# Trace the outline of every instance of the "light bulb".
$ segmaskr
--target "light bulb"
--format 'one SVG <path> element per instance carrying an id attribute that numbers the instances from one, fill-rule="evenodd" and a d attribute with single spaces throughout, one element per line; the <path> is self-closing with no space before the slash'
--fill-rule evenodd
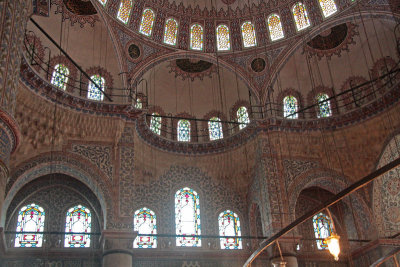
<path id="1" fill-rule="evenodd" d="M 340 246 L 339 242 L 340 236 L 336 235 L 337 234 L 332 233 L 329 237 L 325 239 L 325 241 L 328 246 L 328 248 L 330 252 L 334 257 L 335 261 L 338 261 L 339 259 L 338 254 L 339 256 L 340 250 Z"/>

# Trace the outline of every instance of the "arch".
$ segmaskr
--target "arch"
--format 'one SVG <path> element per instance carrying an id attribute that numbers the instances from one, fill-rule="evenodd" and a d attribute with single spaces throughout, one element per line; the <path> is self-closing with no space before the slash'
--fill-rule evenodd
<path id="1" fill-rule="evenodd" d="M 307 28 L 311 25 L 306 8 L 302 2 L 298 2 L 292 6 L 292 12 L 294 19 L 297 31 L 299 31 L 303 30 Z"/>
<path id="2" fill-rule="evenodd" d="M 251 21 L 246 21 L 242 23 L 241 28 L 242 38 L 243 42 L 243 46 L 246 48 L 253 47 L 257 45 L 256 37 L 255 28 Z"/>
<path id="3" fill-rule="evenodd" d="M 77 247 L 84 248 L 90 247 L 91 235 L 82 233 L 91 233 L 92 219 L 92 215 L 89 209 L 81 205 L 77 205 L 67 210 L 65 221 L 66 219 L 65 226 L 65 232 L 68 232 L 72 234 L 65 234 L 64 247 L 77 248 Z"/>
<path id="4" fill-rule="evenodd" d="M 221 139 L 223 138 L 223 129 L 221 121 L 221 119 L 217 117 L 213 117 L 208 121 L 208 125 L 209 137 L 211 141 Z"/>
<path id="5" fill-rule="evenodd" d="M 42 247 L 43 239 L 43 234 L 33 234 L 31 233 L 23 234 L 23 232 L 44 232 L 45 213 L 44 209 L 40 206 L 33 203 L 25 206 L 21 208 L 18 215 L 16 232 L 14 246 L 17 247 Z"/>
<path id="6" fill-rule="evenodd" d="M 98 74 L 95 75 L 91 76 L 91 81 L 92 79 L 95 84 L 94 84 L 91 82 L 89 82 L 87 96 L 87 98 L 93 100 L 102 101 L 104 98 L 104 94 L 106 86 L 106 82 L 104 78 Z M 99 88 L 101 88 L 103 92 L 100 91 Z"/>
<path id="7" fill-rule="evenodd" d="M 73 177 L 87 186 L 96 196 L 99 201 L 103 216 L 104 228 L 106 227 L 108 217 L 109 218 L 113 218 L 113 214 L 110 188 L 112 188 L 111 184 L 105 181 L 109 180 L 104 173 L 89 161 L 75 154 L 66 152 L 58 153 L 52 152 L 54 153 L 44 153 L 26 161 L 17 166 L 16 171 L 12 174 L 10 179 L 7 184 L 5 197 L 2 208 L 1 221 L 1 225 L 5 225 L 6 213 L 12 201 L 19 190 L 26 184 L 45 175 L 56 173 L 61 173 Z"/>
<path id="8" fill-rule="evenodd" d="M 189 237 L 176 237 L 176 246 L 191 247 L 201 247 L 201 238 L 197 235 L 201 235 L 200 214 L 200 202 L 199 197 L 196 191 L 187 187 L 178 190 L 175 195 L 175 217 L 176 235 L 186 235 Z M 194 235 L 197 237 L 190 237 Z"/>
<path id="9" fill-rule="evenodd" d="M 229 238 L 220 238 L 220 243 L 221 249 L 242 249 L 242 241 L 240 237 L 241 235 L 241 226 L 239 216 L 234 212 L 230 210 L 226 210 L 222 212 L 218 215 L 219 235 L 222 236 L 235 236 L 239 238 L 227 237 Z"/>
<path id="10" fill-rule="evenodd" d="M 217 48 L 220 51 L 226 51 L 230 50 L 231 45 L 230 44 L 230 35 L 229 28 L 228 26 L 224 24 L 221 24 L 217 26 L 216 30 Z"/>
<path id="11" fill-rule="evenodd" d="M 203 27 L 199 24 L 195 23 L 197 24 L 193 24 L 190 28 L 190 49 L 195 50 L 203 50 Z"/>
<path id="12" fill-rule="evenodd" d="M 329 117 L 332 115 L 332 112 L 330 100 L 328 100 L 329 96 L 325 93 L 318 93 L 316 97 L 316 101 L 318 105 L 318 111 L 317 116 L 318 118 Z"/>
<path id="13" fill-rule="evenodd" d="M 145 8 L 143 12 L 139 30 L 140 33 L 146 36 L 151 36 L 155 18 L 155 15 L 153 10 L 149 8 Z"/>
<path id="14" fill-rule="evenodd" d="M 283 98 L 283 114 L 284 118 L 291 119 L 297 119 L 298 117 L 298 113 L 297 113 L 299 105 L 298 100 L 297 98 L 292 95 L 288 95 Z"/>
<path id="15" fill-rule="evenodd" d="M 191 134 L 191 125 L 189 121 L 190 120 L 182 119 L 178 121 L 177 126 L 177 140 L 183 142 L 190 142 Z"/>
<path id="16" fill-rule="evenodd" d="M 177 43 L 178 23 L 174 18 L 168 18 L 165 23 L 164 38 L 164 43 L 170 45 L 175 46 Z"/>
<path id="17" fill-rule="evenodd" d="M 57 87 L 63 90 L 66 90 L 67 85 L 69 76 L 69 72 L 70 74 L 68 67 L 63 64 L 60 63 L 55 66 L 54 69 L 52 76 L 51 83 L 52 84 Z"/>
<path id="18" fill-rule="evenodd" d="M 156 214 L 150 209 L 144 207 L 135 211 L 133 220 L 134 226 L 134 231 L 136 231 L 140 234 L 157 234 L 157 229 Z M 157 236 L 137 236 L 134 241 L 133 248 L 157 248 Z"/>
<path id="19" fill-rule="evenodd" d="M 271 41 L 276 41 L 281 39 L 284 38 L 284 34 L 280 17 L 278 14 L 274 13 L 268 16 L 267 22 L 269 30 L 270 36 Z"/>
<path id="20" fill-rule="evenodd" d="M 117 18 L 122 22 L 126 24 L 128 23 L 130 17 L 131 11 L 133 4 L 132 0 L 121 0 L 121 1 L 117 15 Z"/>

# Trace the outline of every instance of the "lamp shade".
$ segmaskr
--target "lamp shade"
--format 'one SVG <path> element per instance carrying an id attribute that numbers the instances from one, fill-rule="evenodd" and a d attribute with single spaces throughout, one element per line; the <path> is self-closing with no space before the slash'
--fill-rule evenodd
<path id="1" fill-rule="evenodd" d="M 330 252 L 334 257 L 334 258 L 337 262 L 339 260 L 338 256 L 340 252 L 340 246 L 339 242 L 340 236 L 336 235 L 337 234 L 332 233 L 329 237 L 325 239 L 326 242 L 328 246 L 328 248 Z"/>

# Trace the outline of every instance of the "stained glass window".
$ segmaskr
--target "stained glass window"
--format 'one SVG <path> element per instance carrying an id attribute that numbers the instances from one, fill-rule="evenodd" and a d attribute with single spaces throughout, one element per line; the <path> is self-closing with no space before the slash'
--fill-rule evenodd
<path id="1" fill-rule="evenodd" d="M 175 213 L 176 235 L 186 235 L 183 237 L 176 237 L 176 246 L 195 247 L 201 247 L 201 241 L 200 237 L 195 237 L 192 235 L 201 235 L 200 222 L 200 205 L 199 198 L 196 192 L 189 188 L 185 187 L 177 191 L 175 195 Z"/>
<path id="2" fill-rule="evenodd" d="M 293 119 L 297 119 L 298 117 L 298 113 L 296 113 L 298 109 L 298 103 L 297 99 L 293 96 L 287 96 L 283 99 L 284 113 L 284 117 L 286 118 Z"/>
<path id="3" fill-rule="evenodd" d="M 198 24 L 195 24 L 191 26 L 190 35 L 190 48 L 194 50 L 202 50 L 203 48 L 203 30 L 202 26 Z"/>
<path id="4" fill-rule="evenodd" d="M 235 212 L 228 210 L 223 212 L 218 216 L 219 230 L 219 236 L 229 236 L 226 238 L 220 238 L 221 249 L 242 249 L 242 242 L 241 238 L 234 238 L 234 236 L 239 237 L 241 236 L 241 227 L 239 218 Z"/>
<path id="5" fill-rule="evenodd" d="M 176 20 L 172 18 L 169 18 L 166 22 L 165 26 L 164 39 L 164 43 L 171 45 L 176 45 L 178 28 L 178 24 Z"/>
<path id="6" fill-rule="evenodd" d="M 141 99 L 139 98 L 137 98 L 135 106 L 137 109 L 142 109 L 143 105 Z"/>
<path id="7" fill-rule="evenodd" d="M 139 32 L 147 36 L 151 36 L 152 31 L 154 22 L 155 16 L 154 12 L 150 9 L 145 9 L 143 12 L 140 27 Z"/>
<path id="8" fill-rule="evenodd" d="M 124 23 L 127 24 L 130 16 L 131 10 L 133 5 L 132 0 L 121 0 L 120 6 L 117 14 L 117 18 Z"/>
<path id="9" fill-rule="evenodd" d="M 108 0 L 99 0 L 99 1 L 104 7 L 106 5 L 107 1 Z"/>
<path id="10" fill-rule="evenodd" d="M 313 217 L 313 222 L 315 238 L 319 238 L 324 239 L 330 236 L 332 232 L 331 223 L 330 219 L 327 215 L 323 213 L 319 213 Z M 318 249 L 320 250 L 327 249 L 327 245 L 325 241 L 323 240 L 316 240 Z"/>
<path id="11" fill-rule="evenodd" d="M 327 94 L 323 94 L 321 93 L 317 95 L 318 109 L 318 115 L 317 113 L 318 118 L 324 117 L 328 117 L 332 115 L 332 113 L 331 109 L 330 102 L 331 101 L 327 100 L 329 98 Z"/>
<path id="12" fill-rule="evenodd" d="M 156 216 L 154 212 L 145 207 L 135 211 L 134 216 L 134 231 L 136 231 L 140 234 L 157 234 L 156 220 Z M 157 248 L 157 236 L 137 236 L 134 241 L 133 248 Z"/>
<path id="13" fill-rule="evenodd" d="M 189 142 L 190 140 L 190 122 L 187 120 L 180 120 L 178 121 L 177 132 L 177 137 L 178 141 Z"/>
<path id="14" fill-rule="evenodd" d="M 150 122 L 150 130 L 159 135 L 161 134 L 161 122 L 162 118 L 160 117 L 158 113 L 153 113 Z"/>
<path id="15" fill-rule="evenodd" d="M 69 72 L 68 68 L 64 65 L 63 64 L 59 64 L 55 66 L 52 76 L 51 83 L 61 89 L 66 90 L 66 86 L 67 86 Z"/>
<path id="16" fill-rule="evenodd" d="M 229 29 L 227 25 L 219 25 L 216 30 L 217 44 L 217 49 L 221 51 L 231 50 L 230 49 L 230 40 Z"/>
<path id="17" fill-rule="evenodd" d="M 250 120 L 248 112 L 246 107 L 242 106 L 237 111 L 237 119 L 240 124 L 239 125 L 239 129 L 242 129 L 246 127 L 250 122 Z"/>
<path id="18" fill-rule="evenodd" d="M 241 27 L 242 35 L 244 47 L 251 47 L 256 46 L 256 37 L 254 25 L 249 21 L 247 21 L 243 23 Z"/>
<path id="19" fill-rule="evenodd" d="M 71 208 L 67 211 L 66 218 L 65 232 L 70 234 L 65 234 L 65 239 L 64 246 L 66 247 L 77 248 L 90 247 L 90 235 L 85 233 L 91 233 L 91 213 L 89 209 L 81 205 L 78 205 Z"/>
<path id="20" fill-rule="evenodd" d="M 268 18 L 268 24 L 270 35 L 271 40 L 274 41 L 284 38 L 284 35 L 282 26 L 281 21 L 279 15 L 275 14 L 271 14 Z"/>
<path id="21" fill-rule="evenodd" d="M 310 23 L 307 11 L 304 5 L 300 2 L 299 2 L 294 5 L 292 10 L 296 26 L 297 30 L 299 31 L 305 29 L 310 26 Z"/>
<path id="22" fill-rule="evenodd" d="M 332 15 L 337 12 L 337 8 L 334 0 L 319 0 L 320 5 L 323 13 L 324 17 L 328 17 Z"/>
<path id="23" fill-rule="evenodd" d="M 93 75 L 92 77 L 91 75 L 91 80 L 96 84 L 94 84 L 91 82 L 89 82 L 89 85 L 87 97 L 89 99 L 101 101 L 104 97 L 103 93 L 99 90 L 100 87 L 102 91 L 105 91 L 105 79 L 99 75 Z"/>
<path id="24" fill-rule="evenodd" d="M 43 208 L 33 203 L 21 208 L 18 214 L 17 226 L 16 230 L 17 234 L 16 234 L 14 246 L 17 247 L 41 247 L 43 240 L 43 234 L 36 234 L 36 232 L 43 232 L 44 228 L 45 212 Z M 23 233 L 25 232 L 32 232 L 30 233 Z"/>
<path id="25" fill-rule="evenodd" d="M 218 117 L 214 117 L 210 119 L 208 123 L 209 133 L 209 137 L 211 141 L 221 139 L 223 138 L 223 130 L 221 121 Z"/>

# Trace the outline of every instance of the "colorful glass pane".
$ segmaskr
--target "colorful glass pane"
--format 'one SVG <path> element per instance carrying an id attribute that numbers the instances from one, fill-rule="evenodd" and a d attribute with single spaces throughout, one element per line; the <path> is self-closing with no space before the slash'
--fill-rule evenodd
<path id="1" fill-rule="evenodd" d="M 178 122 L 177 133 L 177 137 L 178 141 L 189 142 L 190 140 L 190 122 L 187 120 L 179 120 Z"/>
<path id="2" fill-rule="evenodd" d="M 160 118 L 158 113 L 153 113 L 150 122 L 150 130 L 159 135 L 161 134 L 161 122 L 162 118 L 161 117 Z"/>
<path id="3" fill-rule="evenodd" d="M 184 237 L 176 237 L 176 246 L 195 247 L 201 247 L 201 238 L 197 235 L 201 235 L 200 222 L 200 205 L 199 198 L 196 192 L 189 188 L 185 187 L 177 191 L 175 195 L 175 213 L 176 235 L 184 235 Z"/>
<path id="4" fill-rule="evenodd" d="M 223 130 L 221 121 L 218 117 L 214 117 L 210 119 L 208 123 L 209 133 L 209 137 L 211 141 L 221 139 L 223 138 Z"/>
<path id="5" fill-rule="evenodd" d="M 143 12 L 140 27 L 139 32 L 147 36 L 151 36 L 152 31 L 155 18 L 155 16 L 154 12 L 150 9 L 145 9 Z"/>
<path id="6" fill-rule="evenodd" d="M 164 39 L 164 43 L 171 45 L 176 45 L 178 28 L 178 24 L 176 20 L 172 18 L 169 18 L 166 22 L 165 26 Z"/>
<path id="7" fill-rule="evenodd" d="M 67 86 L 69 72 L 68 68 L 64 65 L 63 64 L 59 64 L 55 66 L 52 76 L 51 83 L 61 89 L 66 90 L 66 86 Z"/>
<path id="8" fill-rule="evenodd" d="M 117 14 L 117 18 L 122 22 L 126 24 L 127 24 L 130 16 L 131 10 L 133 5 L 132 0 L 121 0 L 120 6 Z"/>
<path id="9" fill-rule="evenodd" d="M 324 17 L 328 17 L 332 15 L 337 12 L 337 8 L 334 0 L 319 0 L 320 5 L 323 13 Z"/>
<path id="10" fill-rule="evenodd" d="M 198 24 L 195 24 L 191 26 L 190 35 L 190 48 L 194 50 L 202 50 L 203 48 L 203 30 L 202 26 Z"/>
<path id="11" fill-rule="evenodd" d="M 318 94 L 317 97 L 318 107 L 319 111 L 317 115 L 318 117 L 319 118 L 324 117 L 328 117 L 332 115 L 331 107 L 330 105 L 330 101 L 326 99 L 328 99 L 329 98 L 327 94 Z"/>
<path id="12" fill-rule="evenodd" d="M 220 238 L 221 249 L 242 249 L 242 242 L 241 238 L 233 238 L 241 236 L 241 229 L 239 217 L 233 211 L 227 210 L 223 212 L 218 216 L 219 230 L 219 236 L 229 236 L 226 238 Z"/>
<path id="13" fill-rule="evenodd" d="M 16 247 L 41 247 L 43 240 L 43 234 L 35 234 L 38 232 L 44 232 L 44 227 L 45 213 L 43 208 L 33 203 L 22 207 L 18 214 L 15 242 L 14 245 Z M 31 233 L 24 233 L 29 232 Z"/>
<path id="14" fill-rule="evenodd" d="M 271 14 L 268 18 L 268 24 L 270 35 L 271 40 L 274 41 L 284 38 L 284 35 L 281 22 L 279 15 L 275 14 Z"/>
<path id="15" fill-rule="evenodd" d="M 286 96 L 283 101 L 284 109 L 284 117 L 290 119 L 296 119 L 298 118 L 298 114 L 297 112 L 298 108 L 298 104 L 297 99 L 293 96 Z"/>
<path id="16" fill-rule="evenodd" d="M 106 5 L 107 1 L 108 0 L 99 0 L 99 1 L 104 7 Z"/>
<path id="17" fill-rule="evenodd" d="M 292 10 L 296 26 L 297 30 L 299 31 L 305 29 L 310 26 L 310 23 L 307 11 L 304 5 L 300 2 L 299 2 L 294 5 Z"/>
<path id="18" fill-rule="evenodd" d="M 157 234 L 156 220 L 156 216 L 154 212 L 145 207 L 135 211 L 134 216 L 134 231 L 136 231 L 140 234 Z M 133 248 L 157 248 L 157 236 L 137 236 L 134 241 Z"/>
<path id="19" fill-rule="evenodd" d="M 137 98 L 135 106 L 135 108 L 140 109 L 144 108 L 143 107 L 143 106 L 142 102 L 140 98 Z"/>
<path id="20" fill-rule="evenodd" d="M 87 97 L 89 99 L 101 101 L 104 97 L 103 93 L 99 90 L 100 87 L 102 91 L 105 91 L 105 79 L 99 75 L 95 75 L 91 77 L 92 81 L 96 84 L 94 84 L 91 82 L 89 82 L 89 85 Z"/>
<path id="21" fill-rule="evenodd" d="M 246 127 L 250 122 L 249 113 L 248 115 L 247 108 L 243 106 L 237 110 L 237 119 L 240 124 L 239 125 L 239 129 L 242 129 Z"/>
<path id="22" fill-rule="evenodd" d="M 251 47 L 256 46 L 256 38 L 255 29 L 253 25 L 250 21 L 247 21 L 243 23 L 241 27 L 242 35 L 244 47 Z"/>
<path id="23" fill-rule="evenodd" d="M 81 247 L 79 248 L 86 247 L 90 247 L 90 235 L 85 233 L 91 233 L 91 213 L 89 209 L 81 205 L 76 206 L 71 208 L 67 211 L 66 218 L 65 232 L 70 234 L 65 234 L 65 239 L 64 246 L 74 248 Z"/>
<path id="24" fill-rule="evenodd" d="M 224 25 L 219 25 L 217 28 L 216 32 L 217 38 L 217 49 L 221 51 L 225 51 L 230 50 L 230 39 L 229 30 L 228 26 Z"/>
<path id="25" fill-rule="evenodd" d="M 313 222 L 315 238 L 322 239 L 324 239 L 330 236 L 332 232 L 331 223 L 330 218 L 326 215 L 323 213 L 319 213 L 313 217 Z M 320 250 L 327 249 L 327 245 L 325 241 L 326 240 L 316 240 L 318 249 Z"/>

